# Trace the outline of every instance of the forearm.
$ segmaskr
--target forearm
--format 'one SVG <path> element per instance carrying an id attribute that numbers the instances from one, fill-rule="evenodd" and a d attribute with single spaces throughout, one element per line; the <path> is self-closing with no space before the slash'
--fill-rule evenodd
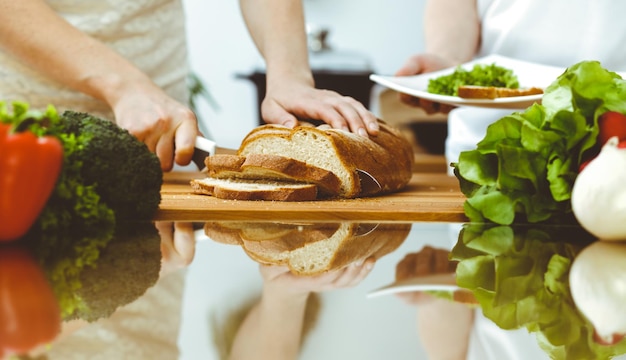
<path id="1" fill-rule="evenodd" d="M 297 359 L 300 347 L 304 317 L 307 301 L 307 296 L 303 294 L 286 294 L 282 292 L 272 292 L 264 291 L 261 301 L 251 310 L 238 331 L 231 352 L 230 359 L 254 359 L 289 360 Z"/>
<path id="2" fill-rule="evenodd" d="M 421 304 L 417 306 L 418 332 L 421 341 L 430 358 L 435 359 L 457 359 L 462 360 L 466 359 L 470 336 L 474 318 L 474 310 L 465 304 L 453 302 L 445 299 L 435 299 L 427 304 Z"/>
<path id="3" fill-rule="evenodd" d="M 476 0 L 431 0 L 426 3 L 424 19 L 425 49 L 427 53 L 436 55 L 446 59 L 454 63 L 462 63 L 471 60 L 477 52 L 480 41 L 480 22 L 476 7 Z"/>
<path id="4" fill-rule="evenodd" d="M 78 30 L 61 18 L 43 0 L 0 0 L 0 46 L 25 64 L 48 77 L 62 84 L 111 104 L 116 101 L 125 87 L 138 85 L 153 86 L 149 78 L 129 62 L 103 44 Z"/>
<path id="5" fill-rule="evenodd" d="M 303 9 L 301 0 L 240 0 L 241 10 L 252 38 L 266 62 L 269 86 L 275 81 L 281 81 L 286 78 L 294 79 L 313 84 L 313 80 L 309 66 L 307 44 Z"/>

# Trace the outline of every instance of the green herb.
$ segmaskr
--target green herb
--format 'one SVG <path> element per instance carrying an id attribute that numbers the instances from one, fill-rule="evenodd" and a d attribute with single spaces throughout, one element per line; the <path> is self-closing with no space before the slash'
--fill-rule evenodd
<path id="1" fill-rule="evenodd" d="M 517 76 L 509 69 L 494 64 L 476 64 L 469 70 L 465 69 L 461 66 L 457 67 L 453 73 L 429 80 L 427 91 L 431 93 L 454 96 L 458 95 L 458 87 L 464 85 L 504 87 L 514 89 L 519 88 L 519 84 Z"/>
<path id="2" fill-rule="evenodd" d="M 465 211 L 470 220 L 476 222 L 489 221 L 504 225 L 516 222 L 576 222 L 571 211 L 570 195 L 584 152 L 593 151 L 598 133 L 598 116 L 610 110 L 626 114 L 626 82 L 617 74 L 606 70 L 596 61 L 583 61 L 569 68 L 546 89 L 541 105 L 536 104 L 521 112 L 516 112 L 502 118 L 489 126 L 485 136 L 477 145 L 477 149 L 461 152 L 457 163 L 452 164 L 462 190 L 466 196 Z"/>

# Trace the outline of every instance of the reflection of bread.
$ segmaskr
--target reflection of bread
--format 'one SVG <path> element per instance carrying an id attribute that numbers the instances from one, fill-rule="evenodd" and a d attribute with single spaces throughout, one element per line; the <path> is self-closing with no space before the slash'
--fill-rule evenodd
<path id="1" fill-rule="evenodd" d="M 407 237 L 412 224 L 363 224 L 346 222 L 336 223 L 292 224 L 258 223 L 209 222 L 205 224 L 205 234 L 216 241 L 241 245 L 248 256 L 259 263 L 270 265 L 283 265 L 289 267 L 293 273 L 303 275 L 313 275 L 341 268 L 352 263 L 372 257 L 379 258 L 395 250 Z"/>
<path id="2" fill-rule="evenodd" d="M 215 178 L 236 178 L 256 180 L 265 180 L 310 183 L 316 184 L 321 192 L 329 196 L 336 196 L 339 192 L 340 185 L 339 180 L 335 174 L 329 171 L 306 163 L 301 161 L 278 155 L 258 154 L 252 154 L 244 156 L 220 154 L 207 157 L 205 163 L 209 176 Z"/>
<path id="3" fill-rule="evenodd" d="M 506 97 L 526 96 L 539 94 L 543 94 L 543 89 L 535 87 L 518 89 L 514 89 L 502 87 L 486 86 L 463 85 L 458 87 L 458 96 L 462 98 L 477 99 L 492 99 Z"/>

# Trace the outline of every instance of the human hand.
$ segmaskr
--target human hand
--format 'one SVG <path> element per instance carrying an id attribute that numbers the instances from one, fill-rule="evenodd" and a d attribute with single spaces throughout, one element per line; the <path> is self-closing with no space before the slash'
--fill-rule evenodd
<path id="1" fill-rule="evenodd" d="M 281 81 L 279 86 L 268 86 L 268 90 L 261 107 L 263 119 L 268 123 L 281 124 L 292 128 L 297 125 L 298 119 L 305 120 L 321 120 L 334 128 L 347 130 L 362 136 L 377 135 L 379 130 L 378 119 L 363 104 L 348 96 L 344 96 L 334 91 L 317 89 L 310 85 L 296 82 Z"/>
<path id="2" fill-rule="evenodd" d="M 434 248 L 426 245 L 422 250 L 416 253 L 407 254 L 396 266 L 396 281 L 401 281 L 416 278 L 439 274 L 455 274 L 457 263 L 449 260 L 449 251 L 447 250 Z M 395 294 L 397 297 L 409 304 L 429 304 L 437 299 L 427 292 L 415 291 L 417 292 L 407 292 Z M 453 300 L 465 303 L 474 303 L 475 299 L 469 291 L 461 289 L 454 292 L 452 295 Z M 451 280 L 449 285 L 453 285 L 454 280 Z"/>
<path id="3" fill-rule="evenodd" d="M 162 260 L 160 276 L 161 276 L 176 270 L 187 267 L 193 260 L 195 253 L 195 243 L 196 245 L 195 235 L 192 223 L 186 222 L 179 222 L 157 221 L 155 225 L 161 237 L 161 246 Z"/>
<path id="4" fill-rule="evenodd" d="M 156 154 L 160 160 L 161 168 L 165 171 L 171 170 L 174 164 L 183 165 L 189 164 L 192 158 L 195 144 L 195 139 L 199 132 L 195 114 L 186 106 L 173 99 L 154 84 L 135 84 L 132 89 L 125 90 L 123 95 L 116 98 L 111 104 L 117 124 L 146 144 L 150 150 Z"/>
<path id="5" fill-rule="evenodd" d="M 280 292 L 289 295 L 307 295 L 312 292 L 320 292 L 343 288 L 347 288 L 355 286 L 361 282 L 372 270 L 376 260 L 373 258 L 369 258 L 362 261 L 352 263 L 342 268 L 326 272 L 319 275 L 309 276 L 299 276 L 294 274 L 285 266 L 278 266 L 260 265 L 260 272 L 264 281 L 264 287 L 265 291 Z"/>
<path id="6" fill-rule="evenodd" d="M 429 54 L 418 54 L 410 57 L 400 69 L 395 74 L 395 76 L 411 76 L 436 71 L 457 65 L 455 63 L 438 56 Z M 442 113 L 449 113 L 454 107 L 454 106 L 431 101 L 413 96 L 408 94 L 400 93 L 400 100 L 404 103 L 411 106 L 422 108 L 427 114 Z"/>

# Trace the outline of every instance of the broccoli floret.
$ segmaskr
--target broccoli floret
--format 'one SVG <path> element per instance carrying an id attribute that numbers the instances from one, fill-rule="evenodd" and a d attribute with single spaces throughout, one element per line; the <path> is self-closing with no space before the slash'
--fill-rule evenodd
<path id="1" fill-rule="evenodd" d="M 99 250 L 98 256 L 93 262 L 93 266 L 86 266 L 74 280 L 80 285 L 70 294 L 81 301 L 72 308 L 66 307 L 62 308 L 64 319 L 69 320 L 78 318 L 91 322 L 108 317 L 119 307 L 130 303 L 140 297 L 152 286 L 157 282 L 161 265 L 161 239 L 157 230 L 152 222 L 143 222 L 118 223 L 112 240 Z M 53 282 L 54 290 L 65 290 L 56 285 L 64 285 Z"/>
<path id="2" fill-rule="evenodd" d="M 126 130 L 109 121 L 88 114 L 71 111 L 66 111 L 60 117 L 61 132 L 78 136 L 87 136 L 89 140 L 84 142 L 84 146 L 76 153 L 74 161 L 81 162 L 81 174 L 86 184 L 95 184 L 96 190 L 102 201 L 113 210 L 117 219 L 148 219 L 153 216 L 161 200 L 160 191 L 163 179 L 163 175 L 158 157 L 148 149 L 146 145 L 133 136 Z"/>

